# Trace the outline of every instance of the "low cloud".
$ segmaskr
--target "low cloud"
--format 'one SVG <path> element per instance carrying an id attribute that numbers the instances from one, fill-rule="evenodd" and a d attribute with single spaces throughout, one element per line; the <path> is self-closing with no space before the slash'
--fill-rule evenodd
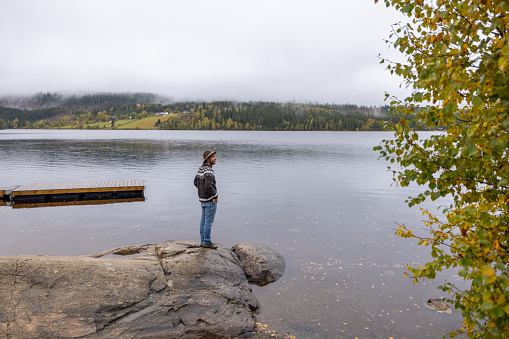
<path id="1" fill-rule="evenodd" d="M 180 99 L 216 99 L 298 101 L 311 101 L 381 105 L 386 92 L 400 91 L 391 76 L 379 63 L 378 54 L 390 54 L 382 40 L 389 35 L 390 25 L 400 19 L 395 11 L 367 0 L 349 1 L 194 1 L 81 1 L 35 1 L 22 0 L 8 3 L 3 10 L 4 18 L 0 23 L 0 42 L 7 53 L 0 54 L 0 94 L 25 94 L 43 91 L 90 91 L 131 92 L 149 91 Z"/>

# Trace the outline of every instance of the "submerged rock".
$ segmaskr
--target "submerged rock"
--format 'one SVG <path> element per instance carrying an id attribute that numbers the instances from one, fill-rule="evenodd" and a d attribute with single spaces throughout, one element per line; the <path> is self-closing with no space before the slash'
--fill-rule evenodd
<path id="1" fill-rule="evenodd" d="M 61 337 L 72 338 L 123 337 L 150 338 L 179 338 L 222 337 L 231 338 L 248 335 L 255 329 L 255 314 L 259 307 L 237 256 L 231 250 L 221 246 L 216 250 L 200 248 L 198 242 L 182 241 L 170 241 L 159 244 L 132 246 L 100 252 L 90 256 L 69 257 L 47 256 L 0 256 L 0 336 L 19 338 Z"/>
<path id="2" fill-rule="evenodd" d="M 442 298 L 438 298 L 436 299 L 428 299 L 425 304 L 426 307 L 430 309 L 435 310 L 440 313 L 443 313 L 452 314 L 452 310 L 449 304 L 447 304 Z"/>

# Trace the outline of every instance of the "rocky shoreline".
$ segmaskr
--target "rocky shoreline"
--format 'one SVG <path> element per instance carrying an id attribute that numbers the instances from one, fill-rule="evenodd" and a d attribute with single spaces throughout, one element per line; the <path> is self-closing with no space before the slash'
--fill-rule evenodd
<path id="1" fill-rule="evenodd" d="M 280 254 L 265 246 L 244 243 L 235 245 L 232 249 L 221 246 L 216 250 L 200 248 L 199 243 L 190 241 L 167 241 L 162 243 L 123 247 L 104 251 L 88 256 L 65 257 L 59 256 L 0 256 L 0 323 L 0 337 L 15 338 L 246 338 L 267 338 L 266 334 L 256 332 L 256 315 L 260 304 L 253 294 L 249 283 L 263 285 L 276 281 L 284 274 L 285 260 Z"/>

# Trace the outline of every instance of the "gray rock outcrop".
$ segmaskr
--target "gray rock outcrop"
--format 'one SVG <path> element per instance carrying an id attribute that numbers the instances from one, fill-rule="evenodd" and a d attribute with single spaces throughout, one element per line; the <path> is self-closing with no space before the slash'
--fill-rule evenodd
<path id="1" fill-rule="evenodd" d="M 200 248 L 198 242 L 184 241 L 169 241 L 159 244 L 133 246 L 105 251 L 89 256 L 69 257 L 47 256 L 0 256 L 0 337 L 15 338 L 231 338 L 247 335 L 255 330 L 255 313 L 260 306 L 252 291 L 238 257 L 231 250 L 221 246 L 216 250 Z"/>
<path id="2" fill-rule="evenodd" d="M 263 286 L 276 281 L 283 276 L 285 269 L 285 260 L 282 255 L 268 247 L 260 245 L 248 243 L 240 243 L 232 247 L 232 251 L 236 254 L 240 261 L 242 269 L 245 273 L 247 278 L 250 283 Z"/>

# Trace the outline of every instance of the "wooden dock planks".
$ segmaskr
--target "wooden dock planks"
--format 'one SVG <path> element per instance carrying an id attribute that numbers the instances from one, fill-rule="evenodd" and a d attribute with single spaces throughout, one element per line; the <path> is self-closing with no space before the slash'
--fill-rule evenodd
<path id="1" fill-rule="evenodd" d="M 0 187 L 0 199 L 4 196 L 10 195 L 11 191 L 20 186 L 18 185 L 16 186 L 4 187 Z"/>
<path id="2" fill-rule="evenodd" d="M 31 183 L 19 186 L 12 190 L 10 194 L 14 197 L 21 196 L 55 194 L 85 193 L 96 192 L 107 192 L 130 191 L 141 191 L 145 190 L 144 180 L 138 179 L 130 179 L 126 180 L 111 180 L 89 181 L 60 182 L 40 183 Z"/>
<path id="3" fill-rule="evenodd" d="M 87 181 L 33 183 L 18 186 L 4 187 L 0 187 L 0 206 L 10 206 L 14 208 L 25 208 L 74 205 L 83 205 L 104 204 L 122 202 L 127 202 L 144 201 L 145 181 L 140 179 L 128 179 L 124 180 L 109 180 Z"/>

